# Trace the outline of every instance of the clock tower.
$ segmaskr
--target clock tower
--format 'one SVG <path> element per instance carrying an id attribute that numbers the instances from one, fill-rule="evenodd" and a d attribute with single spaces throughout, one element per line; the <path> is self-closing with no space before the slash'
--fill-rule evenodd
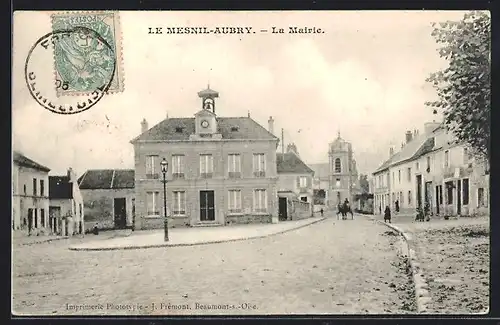
<path id="1" fill-rule="evenodd" d="M 210 89 L 210 86 L 208 84 L 207 89 L 198 92 L 198 96 L 202 99 L 202 110 L 195 114 L 196 134 L 203 136 L 210 136 L 217 133 L 217 121 L 215 111 L 215 98 L 219 98 L 219 94 L 217 91 Z"/>

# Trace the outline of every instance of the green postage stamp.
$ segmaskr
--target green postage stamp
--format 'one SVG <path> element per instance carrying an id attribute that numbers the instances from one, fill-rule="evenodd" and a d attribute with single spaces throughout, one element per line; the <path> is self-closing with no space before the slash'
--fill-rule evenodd
<path id="1" fill-rule="evenodd" d="M 108 93 L 120 92 L 124 90 L 120 23 L 118 12 L 75 12 L 73 13 L 52 14 L 52 31 L 65 31 L 54 43 L 54 52 L 56 87 L 57 96 L 66 95 L 80 95 L 92 93 L 98 88 L 109 84 Z"/>

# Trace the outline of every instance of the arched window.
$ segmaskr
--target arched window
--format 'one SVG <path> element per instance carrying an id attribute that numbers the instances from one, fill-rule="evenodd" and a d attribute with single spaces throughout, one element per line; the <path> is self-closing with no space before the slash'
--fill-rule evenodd
<path id="1" fill-rule="evenodd" d="M 337 173 L 341 173 L 341 162 L 340 158 L 336 158 L 335 161 L 335 172 Z"/>

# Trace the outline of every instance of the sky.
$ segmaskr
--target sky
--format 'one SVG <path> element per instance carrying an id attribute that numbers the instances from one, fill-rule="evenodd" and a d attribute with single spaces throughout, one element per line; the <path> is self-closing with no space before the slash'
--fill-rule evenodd
<path id="1" fill-rule="evenodd" d="M 276 136 L 280 136 L 283 127 L 285 144 L 294 141 L 303 160 L 309 164 L 327 162 L 328 143 L 334 140 L 339 132 L 344 139 L 351 142 L 360 173 L 371 173 L 388 157 L 390 144 L 401 145 L 406 130 L 423 129 L 423 124 L 436 118 L 430 109 L 424 106 L 425 101 L 435 99 L 435 90 L 424 81 L 429 74 L 446 67 L 446 62 L 438 56 L 436 43 L 431 36 L 431 23 L 460 19 L 465 12 L 448 11 L 252 12 L 128 12 L 120 12 L 121 47 L 124 87 L 122 92 L 107 95 L 91 109 L 74 115 L 59 115 L 46 110 L 31 97 L 24 79 L 24 65 L 29 50 L 36 40 L 51 30 L 49 12 L 16 12 L 14 16 L 13 51 L 13 147 L 32 159 L 51 168 L 51 175 L 62 174 L 71 166 L 80 176 L 88 169 L 109 168 L 133 168 L 134 156 L 131 140 L 140 134 L 140 122 L 144 117 L 151 127 L 167 117 L 192 117 L 202 107 L 197 92 L 209 86 L 220 93 L 216 113 L 220 116 L 247 116 L 248 111 L 254 120 L 267 128 L 269 116 L 273 116 Z M 148 27 L 217 26 L 251 27 L 258 33 L 242 35 L 148 35 Z M 286 28 L 290 26 L 323 28 L 321 34 L 279 34 L 261 33 L 259 29 L 269 29 L 273 26 Z M 50 57 L 43 62 L 44 69 L 55 69 Z"/>

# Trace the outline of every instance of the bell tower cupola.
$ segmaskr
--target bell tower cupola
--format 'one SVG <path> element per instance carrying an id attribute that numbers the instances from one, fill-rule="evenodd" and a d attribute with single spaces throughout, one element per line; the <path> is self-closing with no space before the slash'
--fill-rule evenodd
<path id="1" fill-rule="evenodd" d="M 219 93 L 216 91 L 211 89 L 209 84 L 208 86 L 207 84 L 207 89 L 198 92 L 198 96 L 202 99 L 202 108 L 203 110 L 207 110 L 215 114 L 215 98 L 219 98 Z"/>
<path id="2" fill-rule="evenodd" d="M 198 92 L 198 97 L 202 99 L 202 109 L 195 114 L 196 125 L 195 130 L 195 134 L 204 138 L 216 138 L 218 129 L 216 116 L 215 111 L 215 99 L 219 97 L 219 93 L 212 89 L 211 90 L 209 84 L 207 89 Z"/>

